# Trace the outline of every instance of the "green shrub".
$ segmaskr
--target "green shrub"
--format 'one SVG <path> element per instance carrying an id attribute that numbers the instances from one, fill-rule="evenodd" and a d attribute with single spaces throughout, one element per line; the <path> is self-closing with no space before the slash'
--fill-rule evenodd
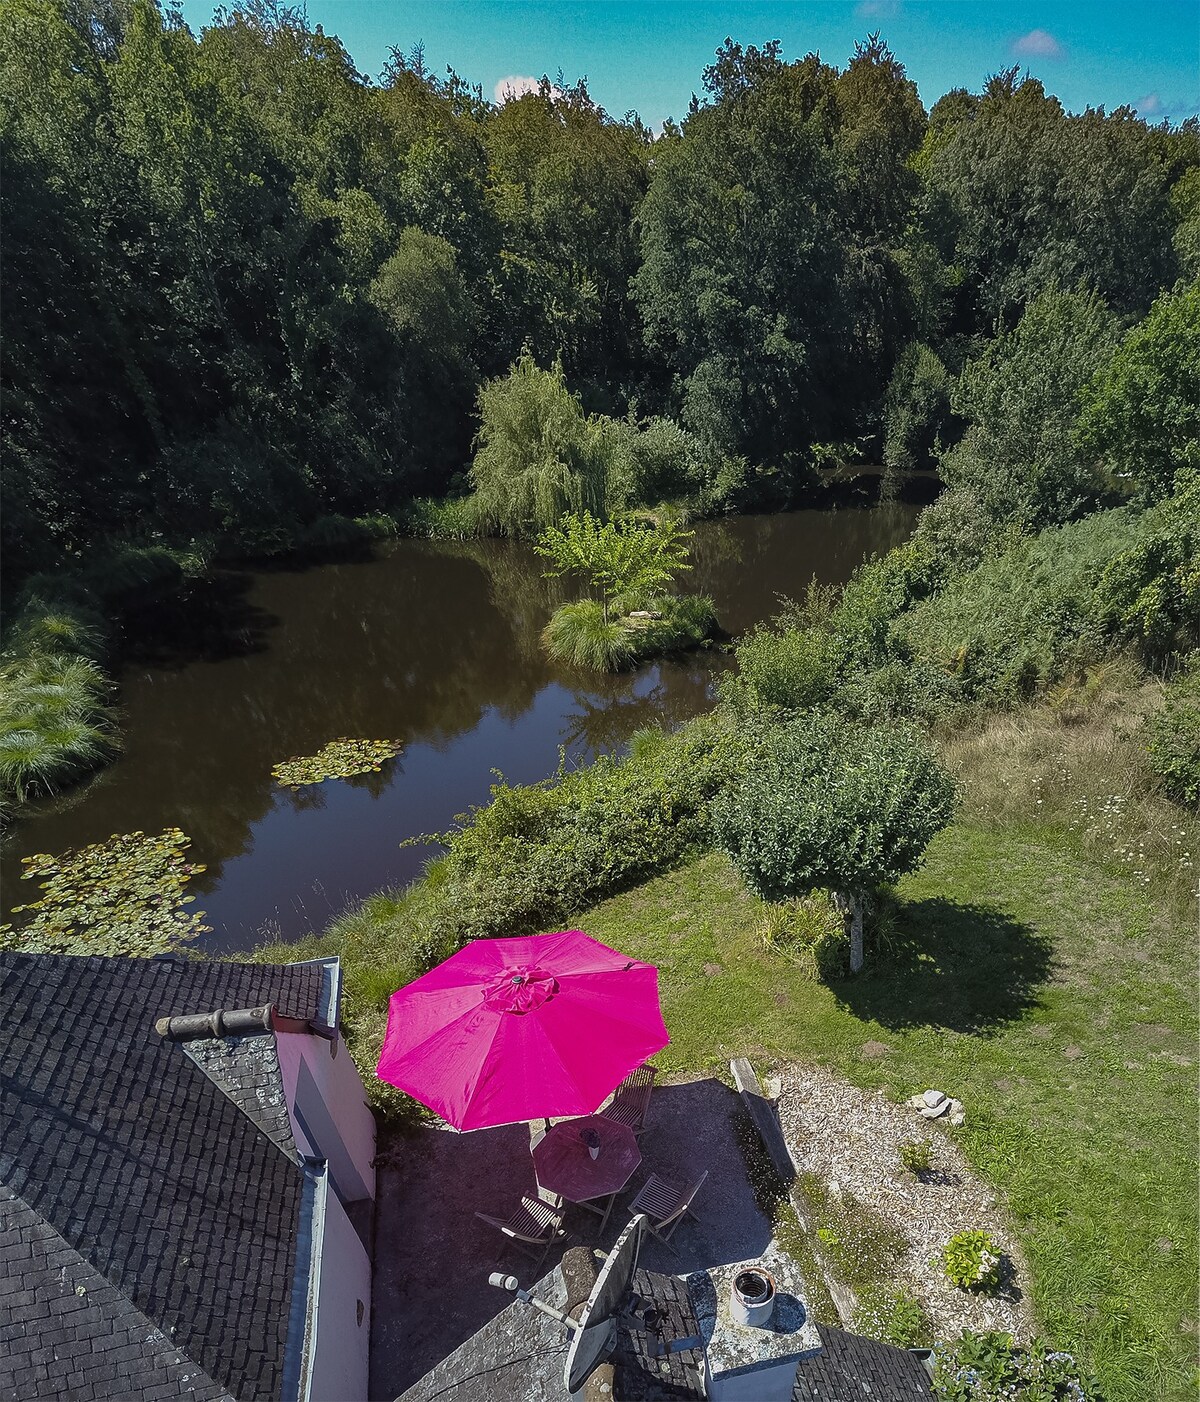
<path id="1" fill-rule="evenodd" d="M 736 647 L 737 676 L 722 680 L 721 695 L 739 710 L 758 709 L 799 710 L 821 705 L 833 692 L 839 672 L 840 655 L 836 640 L 822 628 L 776 628 L 761 626 L 752 630 Z"/>
<path id="2" fill-rule="evenodd" d="M 1009 1334 L 963 1332 L 957 1342 L 938 1349 L 933 1384 L 935 1396 L 943 1402 L 1105 1402 L 1095 1382 L 1081 1371 L 1074 1357 L 1037 1340 L 1025 1348 L 1017 1347 Z"/>
<path id="3" fill-rule="evenodd" d="M 1200 652 L 1194 654 L 1176 679 L 1166 688 L 1162 707 L 1149 718 L 1146 727 L 1146 744 L 1152 766 L 1161 778 L 1164 791 L 1177 802 L 1195 808 L 1200 807 Z"/>
<path id="4" fill-rule="evenodd" d="M 913 720 L 927 726 L 949 715 L 960 701 L 962 688 L 959 679 L 927 659 L 918 658 L 906 660 L 896 659 L 870 671 L 856 672 L 832 695 L 831 708 L 855 719 L 872 725 L 899 720 Z"/>
<path id="5" fill-rule="evenodd" d="M 930 1170 L 932 1161 L 932 1142 L 928 1140 L 912 1141 L 901 1144 L 898 1152 L 901 1163 L 909 1172 L 918 1177 Z"/>
<path id="6" fill-rule="evenodd" d="M 1115 353 L 1120 325 L 1101 297 L 1092 292 L 1051 290 L 1028 303 L 1016 327 L 985 343 L 981 353 L 965 365 L 950 394 L 953 410 L 969 423 L 962 440 L 941 458 L 941 473 L 948 487 L 971 495 L 997 524 L 1015 522 L 1028 531 L 1064 522 L 1093 507 L 1105 487 L 1089 458 L 1076 447 L 1074 433 L 1082 390 Z"/>
<path id="7" fill-rule="evenodd" d="M 904 725 L 863 729 L 834 716 L 815 713 L 771 730 L 762 758 L 714 802 L 712 830 L 749 888 L 764 900 L 793 900 L 817 889 L 833 891 L 851 919 L 850 970 L 857 973 L 863 961 L 863 906 L 871 891 L 919 867 L 929 840 L 951 820 L 957 788 L 921 735 Z"/>
<path id="8" fill-rule="evenodd" d="M 399 525 L 406 534 L 436 539 L 465 540 L 480 534 L 481 524 L 475 500 L 470 497 L 447 497 L 442 499 L 418 498 L 407 503 L 400 517 Z"/>
<path id="9" fill-rule="evenodd" d="M 870 1290 L 861 1295 L 854 1321 L 855 1331 L 861 1335 L 907 1349 L 927 1346 L 933 1342 L 933 1326 L 928 1314 L 919 1300 L 902 1290 Z"/>
<path id="10" fill-rule="evenodd" d="M 1001 1253 L 990 1234 L 982 1230 L 966 1230 L 950 1238 L 943 1250 L 942 1262 L 947 1278 L 962 1290 L 977 1289 L 990 1292 L 998 1284 Z"/>
<path id="11" fill-rule="evenodd" d="M 922 602 L 902 618 L 896 628 L 917 657 L 955 674 L 966 698 L 1010 704 L 1069 671 L 1078 671 L 1105 651 L 1112 632 L 1099 599 L 1099 584 L 1107 568 L 1128 546 L 1135 530 L 1135 517 L 1126 509 L 1101 513 L 1027 539 L 950 582 L 940 593 Z"/>
<path id="12" fill-rule="evenodd" d="M 142 547 L 129 545 L 117 547 L 89 563 L 84 572 L 84 583 L 99 596 L 119 606 L 175 588 L 183 581 L 184 573 L 178 553 L 158 545 Z"/>
<path id="13" fill-rule="evenodd" d="M 1200 646 L 1200 463 L 1194 462 L 1176 472 L 1173 493 L 1134 519 L 1133 529 L 1108 564 L 1097 586 L 1097 610 L 1108 632 L 1136 643 L 1149 660 L 1156 662 Z"/>
<path id="14" fill-rule="evenodd" d="M 662 503 L 676 503 L 707 514 L 731 507 L 743 489 L 748 470 L 744 460 L 723 457 L 708 450 L 696 436 L 669 419 L 655 416 L 641 425 L 620 421 L 608 420 L 608 455 L 607 502 L 609 511 L 615 513 Z"/>
<path id="15" fill-rule="evenodd" d="M 951 377 L 941 359 L 927 346 L 913 341 L 899 356 L 884 401 L 885 438 L 883 448 L 883 461 L 890 470 L 905 472 L 935 467 L 943 436 L 956 435 L 958 423 L 950 408 Z"/>

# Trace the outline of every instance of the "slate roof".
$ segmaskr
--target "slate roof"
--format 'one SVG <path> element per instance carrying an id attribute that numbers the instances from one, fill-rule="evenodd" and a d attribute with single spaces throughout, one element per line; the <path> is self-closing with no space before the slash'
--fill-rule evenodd
<path id="1" fill-rule="evenodd" d="M 816 1324 L 823 1346 L 822 1351 L 800 1360 L 791 1402 L 906 1402 L 927 1402 L 934 1397 L 929 1374 L 919 1359 L 904 1349 L 849 1333 L 834 1327 Z"/>
<path id="2" fill-rule="evenodd" d="M 305 1172 L 182 1051 L 153 1030 L 156 1017 L 274 1003 L 284 1017 L 321 1021 L 326 997 L 322 965 L 273 966 L 0 953 L 0 1187 L 5 1188 L 0 1255 L 0 1399 L 46 1397 L 151 1399 L 235 1397 L 240 1402 L 270 1402 L 282 1396 L 294 1277 L 305 1279 Z"/>

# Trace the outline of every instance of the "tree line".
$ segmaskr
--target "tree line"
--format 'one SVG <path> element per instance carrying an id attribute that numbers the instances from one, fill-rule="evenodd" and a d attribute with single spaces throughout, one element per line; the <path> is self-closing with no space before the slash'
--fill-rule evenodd
<path id="1" fill-rule="evenodd" d="M 1077 298 L 1080 376 L 1178 280 L 1200 272 L 1200 131 L 1149 126 L 1128 109 L 1070 114 L 1034 80 L 1011 70 L 923 109 L 914 84 L 879 35 L 865 39 L 841 71 L 811 55 L 789 63 L 778 45 L 722 44 L 684 118 L 656 136 L 632 113 L 615 120 L 592 99 L 586 82 L 543 81 L 538 91 L 495 105 L 461 77 L 430 72 L 421 49 L 396 50 L 376 80 L 359 73 L 342 44 L 284 4 L 255 0 L 221 12 L 198 35 L 150 0 L 4 0 L 0 7 L 0 156 L 3 160 L 4 573 L 10 583 L 36 570 L 60 569 L 113 542 L 191 544 L 269 553 L 324 516 L 385 510 L 462 489 L 486 397 L 514 365 L 555 375 L 592 422 L 653 430 L 624 438 L 625 506 L 679 477 L 725 484 L 709 504 L 776 507 L 802 499 L 825 445 L 871 439 L 896 470 L 930 466 L 953 449 L 949 478 L 969 478 L 979 383 L 1028 329 L 1026 311 L 1051 293 Z M 1066 470 L 1052 514 L 1078 492 Z"/>

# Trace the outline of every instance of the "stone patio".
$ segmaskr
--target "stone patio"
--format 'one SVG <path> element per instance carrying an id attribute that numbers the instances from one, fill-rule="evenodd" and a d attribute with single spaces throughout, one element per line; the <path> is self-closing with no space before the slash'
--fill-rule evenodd
<path id="1" fill-rule="evenodd" d="M 390 1402 L 507 1307 L 512 1298 L 488 1284 L 488 1273 L 500 1269 L 531 1285 L 534 1262 L 473 1216 L 476 1209 L 506 1217 L 516 1208 L 521 1193 L 536 1189 L 526 1125 L 463 1134 L 429 1128 L 392 1141 L 379 1162 L 371 1354 L 371 1399 Z M 699 1221 L 686 1219 L 673 1237 L 676 1253 L 649 1238 L 641 1260 L 646 1269 L 674 1274 L 760 1257 L 771 1240 L 771 1225 L 754 1198 L 742 1146 L 753 1133 L 738 1093 L 713 1077 L 657 1086 L 641 1143 L 643 1160 L 599 1236 L 600 1218 L 580 1208 L 568 1209 L 567 1226 L 575 1242 L 609 1247 L 628 1220 L 627 1206 L 651 1170 L 682 1182 L 710 1172 L 695 1205 Z M 562 1255 L 559 1249 L 548 1254 L 539 1274 L 550 1271 Z"/>

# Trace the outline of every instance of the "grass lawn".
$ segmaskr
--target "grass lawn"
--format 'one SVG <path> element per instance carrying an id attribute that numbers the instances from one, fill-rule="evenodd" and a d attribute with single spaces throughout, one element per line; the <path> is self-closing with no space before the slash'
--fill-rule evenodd
<path id="1" fill-rule="evenodd" d="M 966 1101 L 968 1123 L 955 1133 L 968 1156 L 1004 1195 L 1034 1272 L 1033 1299 L 1042 1327 L 1055 1344 L 1077 1351 L 1096 1370 L 1111 1402 L 1194 1397 L 1196 1235 L 1194 943 L 1189 933 L 1152 916 L 1149 896 L 1123 870 L 1096 865 L 1061 829 L 959 824 L 934 841 L 924 870 L 906 881 L 892 946 L 860 978 L 827 986 L 807 979 L 799 966 L 764 946 L 754 930 L 761 910 L 722 855 L 709 855 L 585 912 L 578 923 L 592 935 L 660 966 L 664 1009 L 673 1044 L 657 1059 L 665 1069 L 724 1069 L 730 1055 L 823 1063 L 862 1086 L 883 1086 L 899 1098 L 934 1085 Z"/>

